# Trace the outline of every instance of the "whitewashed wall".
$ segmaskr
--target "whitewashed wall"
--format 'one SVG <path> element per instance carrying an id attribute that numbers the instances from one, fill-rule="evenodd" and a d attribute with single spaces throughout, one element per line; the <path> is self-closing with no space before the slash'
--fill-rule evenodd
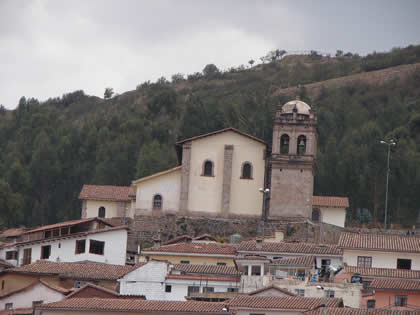
<path id="1" fill-rule="evenodd" d="M 321 214 L 322 222 L 338 226 L 343 227 L 345 226 L 346 210 L 345 208 L 323 207 L 317 207 L 321 210 Z"/>
<path id="2" fill-rule="evenodd" d="M 350 266 L 357 266 L 357 256 L 368 256 L 372 257 L 372 267 L 385 268 L 390 268 L 397 269 L 397 258 L 406 259 L 412 259 L 411 269 L 416 270 L 420 270 L 420 253 L 407 253 L 389 252 L 385 252 L 362 250 L 344 250 L 343 255 L 343 262 L 348 264 Z"/>

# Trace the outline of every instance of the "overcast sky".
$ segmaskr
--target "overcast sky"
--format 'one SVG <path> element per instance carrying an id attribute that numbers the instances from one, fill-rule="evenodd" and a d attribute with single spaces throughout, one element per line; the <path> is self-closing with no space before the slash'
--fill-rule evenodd
<path id="1" fill-rule="evenodd" d="M 0 0 L 0 103 L 11 109 L 15 108 L 21 96 L 34 97 L 42 101 L 48 98 L 81 89 L 86 93 L 102 97 L 105 87 L 112 87 L 118 94 L 133 89 L 139 84 L 148 80 L 154 81 L 161 76 L 169 78 L 175 73 L 188 74 L 202 70 L 206 64 L 213 63 L 222 69 L 245 64 L 251 59 L 258 60 L 269 51 L 277 48 L 289 51 L 314 50 L 334 54 L 337 49 L 363 54 L 420 43 L 420 0 L 392 1 L 385 0 L 321 1 L 304 0 L 280 1 L 218 1 L 214 0 L 132 1 L 56 0 L 48 1 Z"/>

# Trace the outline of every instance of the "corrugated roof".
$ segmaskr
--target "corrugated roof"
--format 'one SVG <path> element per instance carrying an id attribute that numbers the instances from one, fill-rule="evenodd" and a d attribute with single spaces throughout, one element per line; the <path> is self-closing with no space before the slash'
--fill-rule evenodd
<path id="1" fill-rule="evenodd" d="M 174 269 L 175 269 L 182 272 L 195 274 L 203 274 L 226 275 L 235 275 L 239 274 L 239 272 L 236 268 L 236 267 L 216 265 L 208 265 L 188 264 L 174 264 Z"/>
<path id="2" fill-rule="evenodd" d="M 143 312 L 147 311 L 154 312 L 174 312 L 197 313 L 228 313 L 222 310 L 225 306 L 225 303 L 206 302 L 186 301 L 161 301 L 132 299 L 119 299 L 97 298 L 75 298 L 41 305 L 35 307 L 35 309 L 44 310 L 52 309 L 69 310 L 103 311 L 114 311 Z"/>
<path id="3" fill-rule="evenodd" d="M 190 253 L 195 254 L 231 255 L 236 255 L 236 246 L 228 244 L 206 243 L 174 243 L 176 244 L 165 245 L 158 247 L 154 247 L 143 250 L 142 254 L 154 254 L 177 253 L 182 253 L 186 254 Z"/>
<path id="4" fill-rule="evenodd" d="M 370 287 L 377 290 L 382 289 L 395 290 L 420 291 L 420 279 L 416 280 L 396 279 L 375 279 L 371 282 Z"/>
<path id="5" fill-rule="evenodd" d="M 415 279 L 420 279 L 420 270 L 407 270 L 403 269 L 385 268 L 362 267 L 350 266 L 344 266 L 344 272 L 357 273 L 361 274 L 362 276 L 369 277 L 381 277 L 394 278 Z"/>
<path id="6" fill-rule="evenodd" d="M 121 265 L 115 265 L 91 262 L 60 262 L 38 261 L 31 264 L 9 269 L 4 272 L 11 273 L 20 273 L 37 275 L 50 274 L 58 275 L 64 277 L 82 280 L 82 279 L 91 280 L 116 280 L 128 273 L 139 267 L 139 265 L 135 266 Z"/>
<path id="7" fill-rule="evenodd" d="M 250 241 L 245 241 L 240 243 L 237 249 L 239 251 L 265 252 L 286 253 L 294 253 L 311 254 L 315 255 L 319 254 L 330 255 L 342 255 L 342 251 L 338 247 L 337 245 L 327 244 L 321 244 L 298 242 L 263 242 L 260 244 L 262 248 L 258 248 L 255 239 Z"/>
<path id="8" fill-rule="evenodd" d="M 132 198 L 133 192 L 130 186 L 122 186 L 100 185 L 83 185 L 82 189 L 79 195 L 79 199 L 103 200 L 104 201 L 130 201 Z"/>
<path id="9" fill-rule="evenodd" d="M 313 200 L 312 202 L 313 206 L 317 206 L 338 207 L 345 207 L 345 208 L 349 207 L 349 202 L 348 197 L 325 196 L 313 196 Z"/>
<path id="10" fill-rule="evenodd" d="M 324 304 L 326 299 L 322 298 L 316 298 L 296 296 L 279 297 L 277 296 L 242 296 L 237 296 L 228 301 L 227 304 L 232 308 L 241 308 L 264 309 L 281 309 L 308 310 Z M 341 298 L 327 298 L 327 307 L 337 307 L 342 306 L 343 302 Z"/>
<path id="11" fill-rule="evenodd" d="M 420 238 L 415 236 L 392 235 L 380 234 L 371 234 L 353 233 L 343 232 L 340 236 L 338 246 L 345 249 L 354 249 L 375 250 L 382 251 L 405 252 L 420 252 Z"/>

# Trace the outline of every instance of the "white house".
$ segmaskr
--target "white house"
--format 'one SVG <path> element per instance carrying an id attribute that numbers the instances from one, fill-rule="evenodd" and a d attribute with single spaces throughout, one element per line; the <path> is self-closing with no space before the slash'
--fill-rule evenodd
<path id="1" fill-rule="evenodd" d="M 127 274 L 118 280 L 120 283 L 120 295 L 144 295 L 147 300 L 162 300 L 183 301 L 187 295 L 211 292 L 238 292 L 239 286 L 240 276 L 234 267 L 209 265 L 171 264 L 166 261 L 152 260 Z"/>
<path id="2" fill-rule="evenodd" d="M 348 233 L 341 233 L 338 245 L 343 251 L 343 262 L 350 266 L 365 267 L 386 268 L 414 270 L 420 270 L 420 238 L 415 236 L 378 234 Z"/>
<path id="3" fill-rule="evenodd" d="M 97 218 L 91 218 L 64 222 L 56 224 L 44 226 L 24 232 L 18 239 L 16 243 L 9 244 L 0 249 L 0 258 L 16 266 L 26 265 L 39 260 L 47 260 L 57 262 L 65 262 L 90 261 L 106 263 L 118 265 L 124 265 L 126 261 L 127 235 L 127 226 L 114 227 L 102 220 Z"/>

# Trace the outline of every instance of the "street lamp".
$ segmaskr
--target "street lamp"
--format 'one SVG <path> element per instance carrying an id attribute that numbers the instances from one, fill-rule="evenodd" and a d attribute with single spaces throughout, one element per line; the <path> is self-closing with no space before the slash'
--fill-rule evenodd
<path id="1" fill-rule="evenodd" d="M 270 189 L 268 188 L 259 188 L 259 193 L 260 191 L 263 195 L 263 204 L 262 219 L 263 223 L 262 232 L 262 237 L 264 241 L 265 233 L 265 229 L 266 213 L 266 196 L 270 193 Z"/>
<path id="2" fill-rule="evenodd" d="M 387 167 L 386 186 L 385 206 L 384 229 L 388 228 L 387 227 L 387 217 L 388 197 L 388 193 L 389 177 L 390 169 L 389 165 L 390 159 L 390 147 L 396 145 L 396 142 L 392 139 L 388 141 L 381 140 L 380 143 L 388 146 L 387 161 Z"/>
<path id="3" fill-rule="evenodd" d="M 317 289 L 325 291 L 324 292 L 324 305 L 323 314 L 326 315 L 327 313 L 327 290 L 324 289 L 324 287 L 317 285 L 319 286 L 316 286 Z"/>

